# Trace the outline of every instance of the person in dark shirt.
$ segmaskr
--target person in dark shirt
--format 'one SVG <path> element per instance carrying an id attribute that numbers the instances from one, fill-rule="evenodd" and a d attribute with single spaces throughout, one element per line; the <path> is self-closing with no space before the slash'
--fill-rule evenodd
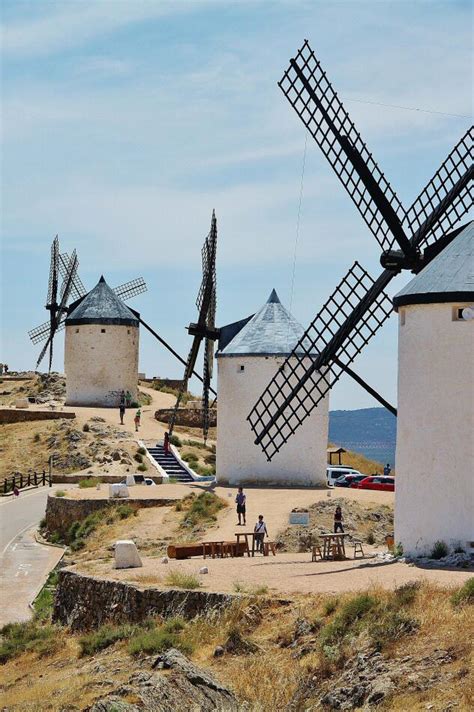
<path id="1" fill-rule="evenodd" d="M 384 476 L 389 476 L 391 472 L 391 470 L 390 463 L 387 463 L 387 464 L 384 468 L 383 472 Z"/>
<path id="2" fill-rule="evenodd" d="M 237 526 L 242 524 L 241 520 L 243 517 L 243 525 L 247 524 L 246 523 L 246 496 L 243 492 L 243 488 L 239 486 L 235 501 L 237 506 L 238 522 Z"/>
<path id="3" fill-rule="evenodd" d="M 337 533 L 339 531 L 342 533 L 344 533 L 343 523 L 344 519 L 342 513 L 341 507 L 337 505 L 334 515 L 334 533 Z"/>

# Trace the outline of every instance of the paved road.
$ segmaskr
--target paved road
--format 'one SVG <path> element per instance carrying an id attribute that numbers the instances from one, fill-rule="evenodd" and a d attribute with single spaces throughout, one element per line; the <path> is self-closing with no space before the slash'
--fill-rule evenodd
<path id="1" fill-rule="evenodd" d="M 45 511 L 47 496 L 50 488 L 42 487 L 35 490 L 21 493 L 18 498 L 5 498 L 0 501 L 0 626 L 9 622 L 26 620 L 32 616 L 29 605 L 46 580 L 49 572 L 60 560 L 62 552 L 60 548 L 40 545 L 35 541 L 34 534 Z"/>

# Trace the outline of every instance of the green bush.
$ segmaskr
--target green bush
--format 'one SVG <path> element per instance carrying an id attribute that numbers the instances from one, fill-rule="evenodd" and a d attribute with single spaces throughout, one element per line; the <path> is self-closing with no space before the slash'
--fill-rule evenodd
<path id="1" fill-rule="evenodd" d="M 139 462 L 137 463 L 141 463 L 143 462 L 143 458 L 142 454 L 137 451 L 134 456 L 135 461 Z"/>
<path id="2" fill-rule="evenodd" d="M 138 627 L 130 624 L 119 625 L 104 624 L 100 628 L 82 636 L 79 640 L 80 652 L 80 656 L 93 655 L 102 650 L 112 645 L 121 640 L 128 639 L 139 630 Z"/>
<path id="3" fill-rule="evenodd" d="M 216 455 L 213 453 L 210 454 L 205 456 L 204 461 L 207 464 L 211 465 L 215 465 L 216 463 Z"/>
<path id="4" fill-rule="evenodd" d="M 58 570 L 54 569 L 49 575 L 47 581 L 34 601 L 33 606 L 36 620 L 44 622 L 45 621 L 50 620 L 53 607 L 55 590 L 58 582 Z"/>
<path id="5" fill-rule="evenodd" d="M 202 442 L 194 440 L 185 440 L 182 444 L 186 445 L 200 449 L 205 449 L 205 450 L 209 449 L 209 446 Z"/>
<path id="6" fill-rule="evenodd" d="M 401 612 L 393 609 L 389 607 L 379 613 L 369 625 L 368 631 L 375 645 L 381 650 L 388 642 L 396 640 L 406 635 L 413 633 L 418 629 L 419 625 L 417 621 Z"/>
<path id="7" fill-rule="evenodd" d="M 162 652 L 171 648 L 176 648 L 186 654 L 191 654 L 194 648 L 190 641 L 184 639 L 183 632 L 185 627 L 180 619 L 171 619 L 162 626 L 151 630 L 137 632 L 131 639 L 129 645 L 129 653 L 133 656 L 139 655 L 143 653 L 148 654 L 153 654 Z"/>
<path id="8" fill-rule="evenodd" d="M 85 423 L 82 428 L 83 432 L 88 432 L 90 431 L 90 427 L 88 423 Z"/>
<path id="9" fill-rule="evenodd" d="M 399 541 L 395 546 L 393 551 L 394 555 L 394 556 L 399 557 L 403 556 L 403 545 Z"/>
<path id="10" fill-rule="evenodd" d="M 448 547 L 444 541 L 439 540 L 434 543 L 430 556 L 431 560 L 432 559 L 438 560 L 448 555 Z"/>
<path id="11" fill-rule="evenodd" d="M 198 458 L 196 454 L 191 452 L 187 453 L 185 453 L 181 456 L 183 460 L 189 463 L 193 463 L 193 464 L 198 462 Z"/>
<path id="12" fill-rule="evenodd" d="M 59 644 L 57 627 L 50 625 L 42 625 L 36 621 L 29 621 L 22 623 L 14 623 L 8 624 L 0 630 L 1 641 L 0 646 L 0 663 L 4 663 L 28 651 L 32 651 L 37 653 L 41 657 L 54 653 L 58 648 Z"/>
<path id="13" fill-rule="evenodd" d="M 137 516 L 137 511 L 129 504 L 122 504 L 116 507 L 115 511 L 119 519 L 125 519 L 133 515 Z"/>
<path id="14" fill-rule="evenodd" d="M 375 544 L 375 537 L 373 532 L 369 532 L 367 536 L 367 544 L 371 545 Z"/>
<path id="15" fill-rule="evenodd" d="M 137 470 L 141 472 L 146 472 L 148 469 L 147 463 L 143 462 L 139 465 L 138 464 Z"/>
<path id="16" fill-rule="evenodd" d="M 66 492 L 63 490 L 58 490 L 55 492 L 55 496 L 61 498 L 66 496 Z"/>
<path id="17" fill-rule="evenodd" d="M 172 434 L 174 435 L 171 435 L 169 440 L 172 445 L 176 447 L 181 447 L 183 443 L 182 442 L 180 438 L 176 435 Z"/>
<path id="18" fill-rule="evenodd" d="M 198 524 L 216 520 L 216 513 L 228 504 L 213 493 L 208 492 L 204 492 L 196 497 L 194 495 L 184 500 L 182 504 L 187 505 L 189 501 L 191 503 L 187 510 L 182 525 L 187 527 L 194 526 Z"/>
<path id="19" fill-rule="evenodd" d="M 372 610 L 376 603 L 374 599 L 366 594 L 360 594 L 344 603 L 339 612 L 335 617 L 332 622 L 328 623 L 321 631 L 320 639 L 323 647 L 329 645 L 329 646 L 341 644 L 346 636 L 351 636 L 360 621 Z"/>
<path id="20" fill-rule="evenodd" d="M 416 598 L 417 593 L 419 590 L 422 582 L 416 581 L 412 581 L 397 587 L 393 593 L 394 603 L 399 606 L 408 606 L 412 605 Z"/>
<path id="21" fill-rule="evenodd" d="M 192 574 L 188 574 L 175 570 L 171 570 L 167 575 L 165 579 L 165 583 L 169 586 L 180 588 L 193 590 L 197 589 L 201 587 L 201 582 L 196 576 Z"/>
<path id="22" fill-rule="evenodd" d="M 40 434 L 39 433 L 35 433 L 33 440 L 36 443 L 40 442 L 41 438 Z"/>
<path id="23" fill-rule="evenodd" d="M 147 452 L 145 448 L 144 447 L 140 447 L 137 449 L 137 453 L 141 455 L 145 456 Z"/>
<path id="24" fill-rule="evenodd" d="M 459 607 L 465 604 L 474 604 L 474 576 L 465 582 L 462 587 L 452 594 L 451 599 L 452 606 Z"/>
<path id="25" fill-rule="evenodd" d="M 330 615 L 335 611 L 338 606 L 339 602 L 338 598 L 334 596 L 332 596 L 332 597 L 325 601 L 323 608 L 324 613 L 325 617 Z"/>
<path id="26" fill-rule="evenodd" d="M 98 478 L 93 477 L 89 477 L 79 481 L 79 488 L 91 488 L 96 487 L 96 485 L 102 481 Z"/>

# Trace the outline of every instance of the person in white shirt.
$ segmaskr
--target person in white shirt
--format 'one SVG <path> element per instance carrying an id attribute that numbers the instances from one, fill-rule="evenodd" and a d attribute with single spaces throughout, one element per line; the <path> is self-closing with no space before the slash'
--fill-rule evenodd
<path id="1" fill-rule="evenodd" d="M 257 551 L 261 551 L 263 553 L 264 548 L 263 545 L 265 534 L 268 538 L 268 533 L 265 522 L 264 523 L 263 515 L 259 515 L 257 523 L 255 525 L 254 530 L 255 542 Z"/>

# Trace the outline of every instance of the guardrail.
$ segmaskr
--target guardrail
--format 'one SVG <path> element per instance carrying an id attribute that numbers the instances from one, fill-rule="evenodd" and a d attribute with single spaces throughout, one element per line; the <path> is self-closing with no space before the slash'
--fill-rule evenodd
<path id="1" fill-rule="evenodd" d="M 13 492 L 16 488 L 20 490 L 27 487 L 38 486 L 52 486 L 52 481 L 51 474 L 44 470 L 39 473 L 35 472 L 24 475 L 22 474 L 14 475 L 8 478 L 5 478 L 3 482 L 3 490 L 2 494 L 5 495 Z"/>

